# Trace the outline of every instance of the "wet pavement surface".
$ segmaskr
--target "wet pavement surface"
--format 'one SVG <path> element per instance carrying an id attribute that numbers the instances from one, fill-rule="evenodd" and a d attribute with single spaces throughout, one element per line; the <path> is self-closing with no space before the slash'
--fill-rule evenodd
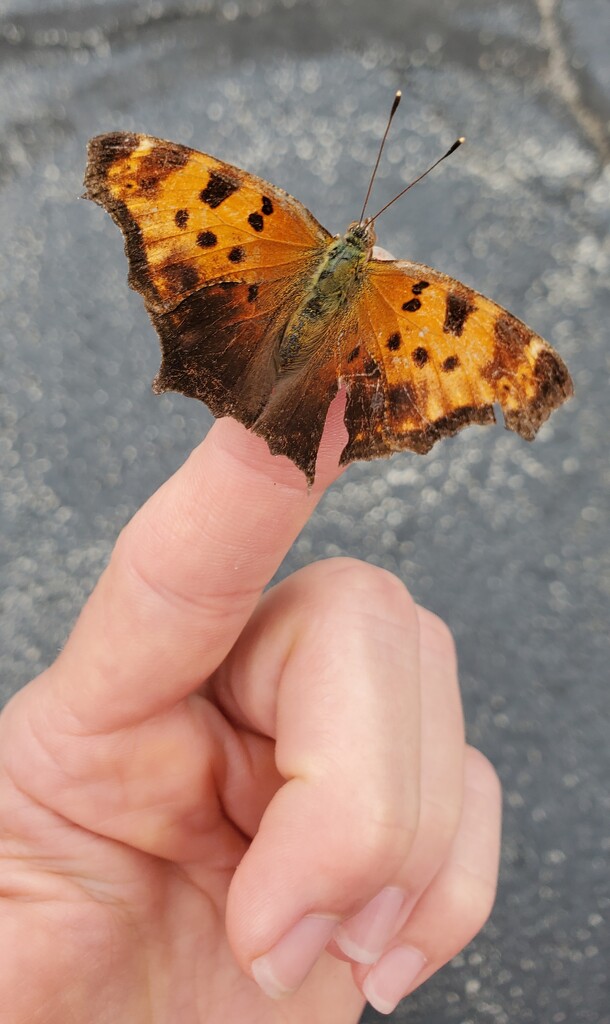
<path id="1" fill-rule="evenodd" d="M 157 340 L 138 296 L 128 290 L 121 235 L 99 208 L 79 201 L 86 140 L 113 127 L 147 132 L 202 148 L 288 188 L 333 232 L 357 217 L 393 90 L 402 88 L 404 97 L 377 183 L 377 197 L 392 196 L 463 132 L 469 143 L 380 222 L 380 243 L 398 255 L 433 265 L 501 302 L 555 344 L 573 373 L 577 397 L 553 416 L 532 446 L 499 428 L 471 428 L 422 457 L 409 454 L 351 467 L 330 492 L 282 565 L 281 576 L 317 558 L 347 553 L 397 572 L 419 601 L 445 617 L 457 639 L 469 738 L 493 759 L 506 789 L 503 864 L 498 904 L 486 929 L 464 953 L 398 1009 L 390 1019 L 418 1024 L 561 1024 L 609 1024 L 610 819 L 608 717 L 610 510 L 608 399 L 610 296 L 609 6 L 606 0 L 516 0 L 512 3 L 343 0 L 334 4 L 301 0 L 162 0 L 143 3 L 0 0 L 0 452 L 1 692 L 5 698 L 51 661 L 107 559 L 118 531 L 149 494 L 178 467 L 212 422 L 204 406 L 177 395 L 153 396 L 149 387 L 158 365 Z M 367 1008 L 363 1021 L 386 1020 Z"/>

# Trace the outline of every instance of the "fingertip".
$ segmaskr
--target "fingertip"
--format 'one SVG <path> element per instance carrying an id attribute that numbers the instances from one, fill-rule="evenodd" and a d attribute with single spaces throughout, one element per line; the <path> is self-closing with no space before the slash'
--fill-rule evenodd
<path id="1" fill-rule="evenodd" d="M 349 438 L 343 420 L 347 396 L 342 388 L 330 404 L 318 453 L 314 485 L 309 489 L 304 473 L 285 455 L 272 455 L 265 440 L 231 417 L 226 417 L 216 421 L 206 439 L 206 459 L 216 454 L 230 465 L 231 470 L 252 481 L 266 478 L 273 486 L 282 486 L 292 491 L 301 492 L 305 498 L 319 498 L 323 492 L 344 470 L 339 465 L 339 457 Z"/>
<path id="2" fill-rule="evenodd" d="M 282 485 L 291 490 L 306 492 L 307 486 L 303 473 L 285 456 L 271 454 L 265 440 L 231 417 L 225 417 L 215 422 L 206 439 L 206 460 L 222 461 L 225 474 L 230 474 L 233 482 L 242 478 L 251 485 L 255 480 L 268 481 L 275 485 Z"/>
<path id="3" fill-rule="evenodd" d="M 320 486 L 322 490 L 344 472 L 344 467 L 339 467 L 339 458 L 348 440 L 348 433 L 344 421 L 347 398 L 346 388 L 340 388 L 329 408 L 318 454 L 316 473 L 315 490 Z"/>
<path id="4" fill-rule="evenodd" d="M 304 917 L 290 928 L 278 942 L 265 954 L 253 960 L 251 964 L 252 975 L 259 986 L 270 998 L 279 999 L 291 994 L 299 988 L 330 941 L 338 923 L 338 919 L 330 915 L 320 915 L 312 914 Z"/>

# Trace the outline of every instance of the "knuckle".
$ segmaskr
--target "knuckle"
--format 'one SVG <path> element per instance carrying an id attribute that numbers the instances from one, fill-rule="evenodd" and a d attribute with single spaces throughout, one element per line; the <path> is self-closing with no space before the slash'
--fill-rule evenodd
<path id="1" fill-rule="evenodd" d="M 422 844 L 433 856 L 444 855 L 450 847 L 459 826 L 461 807 L 459 800 L 432 800 L 424 797 L 422 801 L 418 839 L 421 835 Z"/>
<path id="2" fill-rule="evenodd" d="M 457 660 L 455 643 L 453 635 L 446 623 L 439 616 L 425 608 L 417 607 L 419 621 L 421 644 L 434 652 L 441 660 L 454 662 Z"/>
<path id="3" fill-rule="evenodd" d="M 501 783 L 495 768 L 488 758 L 478 749 L 469 745 L 466 749 L 465 768 L 465 784 L 467 789 L 478 792 L 490 801 L 501 802 Z"/>
<path id="4" fill-rule="evenodd" d="M 463 865 L 456 865 L 449 878 L 444 881 L 439 896 L 445 909 L 446 917 L 446 932 L 456 936 L 456 948 L 462 948 L 481 930 L 489 917 L 495 901 L 496 887 L 487 878 L 478 876 Z"/>
<path id="5" fill-rule="evenodd" d="M 354 558 L 333 558 L 317 564 L 324 573 L 331 588 L 349 596 L 382 614 L 389 610 L 398 611 L 400 617 L 407 616 L 415 620 L 417 615 L 415 602 L 403 582 L 390 571 Z"/>
<path id="6" fill-rule="evenodd" d="M 194 616 L 222 624 L 226 621 L 232 621 L 245 609 L 250 609 L 261 591 L 258 586 L 241 587 L 215 586 L 213 590 L 202 584 L 202 576 L 195 563 L 180 566 L 178 571 L 167 572 L 161 567 L 168 565 L 162 552 L 169 547 L 168 539 L 159 538 L 153 522 L 141 516 L 138 524 L 134 519 L 120 533 L 111 556 L 109 569 L 123 580 L 133 595 L 133 602 L 138 605 L 142 614 L 152 609 L 157 615 L 159 605 L 171 612 L 190 617 Z"/>
<path id="7" fill-rule="evenodd" d="M 417 615 L 415 602 L 405 585 L 398 577 L 389 571 L 378 567 L 370 567 L 373 571 L 370 575 L 369 590 L 372 598 L 380 602 L 381 608 L 393 609 L 398 611 L 401 618 L 406 617 L 416 619 Z"/>
<path id="8" fill-rule="evenodd" d="M 356 559 L 346 558 L 326 559 L 299 571 L 299 605 L 302 628 L 309 637 L 328 633 L 329 622 L 342 629 L 348 628 L 352 636 L 360 632 L 362 636 L 375 637 L 384 650 L 401 649 L 406 638 L 417 638 L 419 629 L 415 602 L 402 582 L 390 572 Z"/>
<path id="9" fill-rule="evenodd" d="M 383 809 L 377 808 L 375 815 L 367 818 L 366 827 L 362 829 L 362 822 L 353 835 L 345 835 L 342 842 L 344 852 L 342 857 L 346 878 L 351 888 L 358 889 L 366 886 L 371 877 L 382 875 L 386 877 L 395 876 L 404 864 L 414 839 L 414 828 L 409 822 L 397 820 L 396 816 L 384 815 Z M 345 856 L 345 849 L 349 850 L 349 856 Z"/>

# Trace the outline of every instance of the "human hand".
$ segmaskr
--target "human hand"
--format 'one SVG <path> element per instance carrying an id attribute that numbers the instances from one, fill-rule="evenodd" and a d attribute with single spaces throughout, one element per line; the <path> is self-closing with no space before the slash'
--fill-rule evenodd
<path id="1" fill-rule="evenodd" d="M 452 640 L 441 620 L 415 605 L 398 579 L 370 565 L 343 558 L 318 562 L 260 595 L 332 477 L 345 436 L 338 402 L 329 416 L 314 490 L 308 494 L 300 472 L 233 421 L 219 421 L 183 467 L 143 507 L 121 534 L 109 564 L 54 665 L 12 698 L 0 718 L 0 1021 L 4 1024 L 212 1024 L 269 1022 L 356 1024 L 367 996 L 383 1012 L 465 946 L 484 923 L 495 895 L 499 840 L 499 789 L 494 771 L 482 755 L 465 745 Z"/>

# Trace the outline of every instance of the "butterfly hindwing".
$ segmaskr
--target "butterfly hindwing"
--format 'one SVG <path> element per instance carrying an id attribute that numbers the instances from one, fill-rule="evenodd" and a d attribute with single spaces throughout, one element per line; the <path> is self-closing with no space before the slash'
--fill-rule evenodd
<path id="1" fill-rule="evenodd" d="M 291 293 L 290 281 L 279 280 L 254 285 L 238 282 L 223 282 L 202 287 L 167 312 L 150 314 L 161 340 L 163 355 L 161 367 L 153 385 L 154 392 L 176 391 L 205 402 L 216 417 L 231 415 L 248 427 L 252 426 L 267 401 L 275 382 L 274 344 L 267 341 L 281 331 L 286 321 L 285 300 Z"/>

